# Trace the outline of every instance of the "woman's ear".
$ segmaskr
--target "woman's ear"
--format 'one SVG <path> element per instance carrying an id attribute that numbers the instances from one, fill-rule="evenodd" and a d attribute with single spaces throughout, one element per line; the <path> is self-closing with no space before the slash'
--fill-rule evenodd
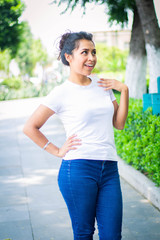
<path id="1" fill-rule="evenodd" d="M 64 54 L 66 59 L 69 64 L 70 64 L 72 56 L 69 54 L 66 53 Z"/>

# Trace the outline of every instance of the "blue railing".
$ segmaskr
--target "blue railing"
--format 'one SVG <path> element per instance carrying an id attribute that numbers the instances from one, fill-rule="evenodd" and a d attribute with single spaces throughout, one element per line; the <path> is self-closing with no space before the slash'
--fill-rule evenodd
<path id="1" fill-rule="evenodd" d="M 158 93 L 144 94 L 143 95 L 143 111 L 147 110 L 148 107 L 152 107 L 152 114 L 155 115 L 160 115 L 160 77 L 158 77 L 157 80 L 157 85 Z"/>

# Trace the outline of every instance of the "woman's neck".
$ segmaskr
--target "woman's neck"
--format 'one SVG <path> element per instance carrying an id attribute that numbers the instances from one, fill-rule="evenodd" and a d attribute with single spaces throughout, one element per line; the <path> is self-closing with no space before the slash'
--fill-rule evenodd
<path id="1" fill-rule="evenodd" d="M 91 79 L 86 76 L 82 75 L 76 75 L 70 74 L 69 78 L 67 79 L 70 81 L 77 84 L 84 86 L 85 85 L 89 85 L 91 83 Z"/>

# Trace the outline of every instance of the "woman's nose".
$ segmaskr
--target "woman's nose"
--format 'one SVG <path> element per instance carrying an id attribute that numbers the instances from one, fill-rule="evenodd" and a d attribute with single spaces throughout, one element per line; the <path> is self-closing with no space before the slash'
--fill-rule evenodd
<path id="1" fill-rule="evenodd" d="M 95 57 L 91 52 L 88 56 L 89 60 L 91 60 L 95 58 Z"/>

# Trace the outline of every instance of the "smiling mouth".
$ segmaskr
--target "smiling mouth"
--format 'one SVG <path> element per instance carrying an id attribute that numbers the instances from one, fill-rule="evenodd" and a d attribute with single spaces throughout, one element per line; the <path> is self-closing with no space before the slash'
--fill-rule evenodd
<path id="1" fill-rule="evenodd" d="M 90 67 L 94 67 L 94 65 L 92 64 L 85 64 L 85 66 Z"/>

